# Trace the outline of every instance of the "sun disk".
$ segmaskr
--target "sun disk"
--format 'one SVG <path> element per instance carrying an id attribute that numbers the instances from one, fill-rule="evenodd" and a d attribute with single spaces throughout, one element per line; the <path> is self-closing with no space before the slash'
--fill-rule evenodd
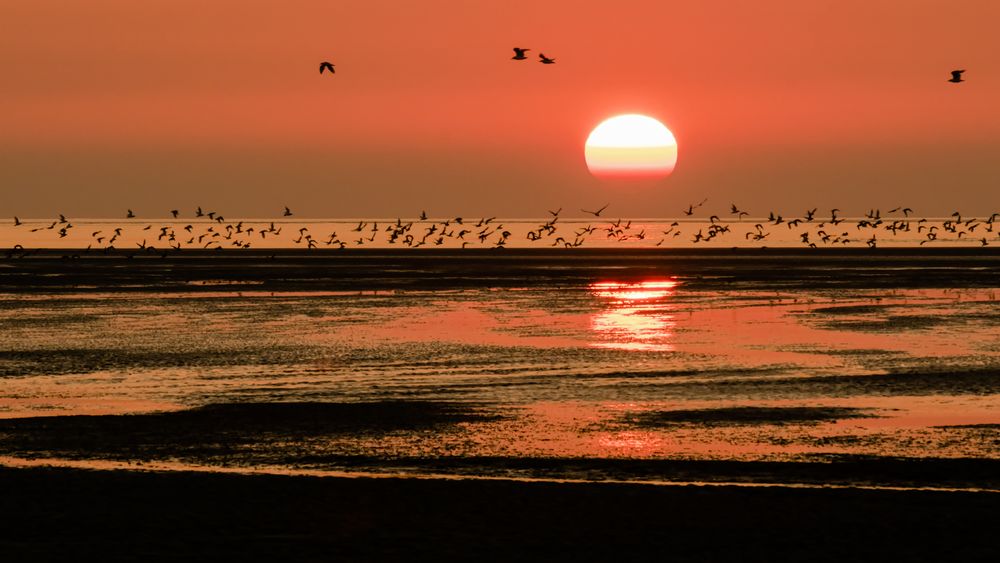
<path id="1" fill-rule="evenodd" d="M 588 168 L 595 177 L 626 178 L 658 178 L 668 176 L 675 167 L 677 156 L 677 141 L 667 127 L 654 118 L 637 114 L 627 114 L 613 117 L 602 122 L 590 133 L 585 146 L 585 156 Z"/>

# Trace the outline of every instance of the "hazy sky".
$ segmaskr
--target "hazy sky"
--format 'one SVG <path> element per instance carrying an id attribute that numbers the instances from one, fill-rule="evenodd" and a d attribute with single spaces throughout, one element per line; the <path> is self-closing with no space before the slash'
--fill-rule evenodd
<path id="1" fill-rule="evenodd" d="M 790 215 L 807 206 L 835 206 L 855 211 L 906 204 L 924 214 L 1000 211 L 1000 2 L 993 0 L 658 0 L 490 2 L 483 0 L 266 0 L 3 0 L 0 4 L 0 215 L 118 216 L 129 206 L 144 216 L 164 216 L 170 208 L 212 207 L 230 216 L 272 216 L 288 204 L 302 216 L 393 216 L 402 214 L 539 216 L 548 208 L 611 205 L 610 214 L 640 216 L 675 216 L 690 202 L 710 198 L 707 208 L 721 212 L 732 201 L 758 215 L 772 206 Z M 589 131 L 606 117 L 631 111 L 657 117 L 674 132 L 680 148 L 674 175 L 653 185 L 619 186 L 592 179 L 583 160 L 583 144 Z M 512 46 L 532 47 L 530 61 L 510 61 Z M 946 83 L 952 68 L 967 68 L 964 84 Z M 337 64 L 336 76 L 317 74 L 322 59 Z M 534 58 L 541 51 L 558 62 L 541 66 Z"/>

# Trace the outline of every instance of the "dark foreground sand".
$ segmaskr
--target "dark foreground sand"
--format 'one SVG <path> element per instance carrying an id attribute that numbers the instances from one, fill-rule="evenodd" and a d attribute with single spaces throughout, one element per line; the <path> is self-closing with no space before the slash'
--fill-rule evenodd
<path id="1" fill-rule="evenodd" d="M 60 469 L 0 469 L 0 561 L 79 560 L 92 557 L 107 561 L 248 560 L 303 561 L 451 560 L 650 561 L 787 560 L 810 561 L 995 561 L 1000 550 L 996 532 L 1000 523 L 1000 494 L 894 491 L 708 487 L 386 479 L 356 479 L 175 473 L 107 472 Z"/>

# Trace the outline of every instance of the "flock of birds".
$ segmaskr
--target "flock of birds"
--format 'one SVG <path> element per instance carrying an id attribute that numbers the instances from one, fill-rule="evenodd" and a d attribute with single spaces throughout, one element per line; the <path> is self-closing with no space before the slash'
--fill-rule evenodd
<path id="1" fill-rule="evenodd" d="M 750 214 L 733 203 L 728 213 L 737 221 L 724 221 L 717 215 L 709 215 L 707 225 L 687 233 L 691 244 L 709 243 L 731 233 L 737 224 L 745 226 L 744 240 L 765 246 L 776 228 L 797 229 L 796 238 L 802 245 L 812 248 L 864 244 L 871 248 L 878 247 L 880 233 L 884 231 L 896 236 L 915 231 L 922 245 L 949 240 L 976 240 L 982 246 L 988 246 L 995 232 L 994 227 L 1000 212 L 983 219 L 963 217 L 957 210 L 948 220 L 911 219 L 912 208 L 897 207 L 883 214 L 874 208 L 862 218 L 849 220 L 838 215 L 840 209 L 831 209 L 829 218 L 818 219 L 816 207 L 790 220 L 772 211 L 766 219 L 744 221 Z M 512 242 L 513 232 L 494 217 L 468 221 L 460 217 L 430 221 L 425 211 L 418 220 L 360 221 L 350 232 L 343 235 L 333 232 L 315 235 L 307 225 L 293 230 L 292 245 L 309 249 L 328 247 L 341 249 L 384 244 L 413 248 L 449 246 L 503 248 Z M 225 248 L 249 249 L 257 242 L 280 237 L 288 223 L 277 226 L 275 222 L 253 225 L 241 221 L 229 222 L 221 214 L 198 207 L 193 215 L 197 220 L 182 226 L 178 223 L 162 225 L 147 224 L 141 230 L 149 235 L 134 243 L 140 252 L 160 253 L 165 258 L 169 252 L 192 248 L 221 250 Z M 659 247 L 684 235 L 688 225 L 673 220 L 664 231 L 647 233 L 647 227 L 622 219 L 595 224 L 609 206 L 580 211 L 593 217 L 594 222 L 574 227 L 560 220 L 561 209 L 548 212 L 549 218 L 527 230 L 524 235 L 526 243 L 576 249 L 597 237 L 612 243 L 649 241 L 650 246 Z M 91 232 L 86 250 L 110 252 L 118 249 L 126 228 L 131 228 L 139 218 L 128 208 L 125 218 L 134 223 Z M 51 230 L 62 240 L 76 227 L 64 214 L 49 224 L 28 229 L 32 233 Z M 18 243 L 7 254 L 8 258 L 25 256 L 31 253 Z M 529 48 L 514 47 L 513 60 L 526 61 Z M 952 70 L 948 82 L 963 83 L 963 70 Z M 320 63 L 319 72 L 335 73 L 335 65 L 327 60 Z M 682 211 L 689 218 L 708 201 L 704 200 Z M 555 59 L 539 52 L 539 63 L 554 64 Z M 28 227 L 15 215 L 14 228 Z M 180 218 L 180 210 L 174 209 L 169 212 L 175 221 Z M 292 211 L 285 206 L 282 217 L 293 217 Z"/>
<path id="2" fill-rule="evenodd" d="M 751 219 L 749 212 L 731 203 L 725 220 L 716 214 L 695 218 L 696 211 L 707 203 L 707 198 L 682 210 L 685 218 L 680 221 L 634 224 L 632 220 L 603 218 L 609 206 L 579 210 L 592 218 L 588 221 L 562 219 L 562 208 L 547 211 L 549 217 L 536 224 L 507 226 L 495 217 L 431 219 L 423 211 L 417 220 L 361 220 L 347 232 L 315 232 L 318 224 L 292 226 L 293 211 L 285 206 L 281 220 L 264 222 L 228 221 L 222 214 L 197 207 L 192 221 L 182 220 L 180 210 L 170 210 L 172 222 L 142 222 L 130 208 L 125 215 L 127 223 L 95 230 L 86 237 L 86 252 L 123 250 L 167 255 L 187 249 L 249 249 L 253 247 L 330 248 L 394 247 L 501 248 L 511 246 L 579 248 L 587 244 L 605 246 L 623 243 L 650 247 L 699 245 L 712 242 L 728 244 L 735 237 L 740 245 L 762 246 L 793 243 L 809 248 L 855 246 L 877 247 L 882 240 L 917 239 L 920 246 L 948 241 L 987 246 L 1000 239 L 996 228 L 1000 212 L 984 218 L 966 217 L 957 211 L 944 219 L 914 218 L 912 209 L 902 206 L 884 212 L 873 208 L 861 218 L 847 219 L 836 208 L 821 216 L 815 207 L 791 218 L 771 210 L 767 218 Z M 51 232 L 59 239 L 66 239 L 77 226 L 63 214 L 49 223 L 26 223 L 14 216 L 14 227 L 33 233 Z M 22 257 L 31 253 L 18 243 L 8 253 L 8 258 Z"/>

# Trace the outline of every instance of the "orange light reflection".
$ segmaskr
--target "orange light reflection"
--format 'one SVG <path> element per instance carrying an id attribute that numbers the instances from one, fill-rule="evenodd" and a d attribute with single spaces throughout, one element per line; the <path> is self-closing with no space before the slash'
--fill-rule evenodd
<path id="1" fill-rule="evenodd" d="M 674 351 L 671 341 L 676 323 L 669 311 L 669 300 L 679 283 L 676 279 L 664 280 L 651 280 L 635 283 L 609 282 L 599 282 L 589 285 L 593 295 L 607 301 L 608 309 L 591 317 L 591 328 L 599 340 L 590 344 L 595 347 L 637 351 Z"/>

